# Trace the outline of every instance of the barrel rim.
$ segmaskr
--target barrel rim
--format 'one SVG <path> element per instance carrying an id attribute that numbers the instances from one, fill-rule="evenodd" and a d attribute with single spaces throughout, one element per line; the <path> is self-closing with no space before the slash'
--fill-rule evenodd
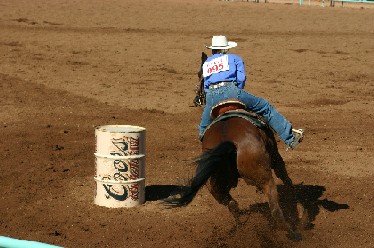
<path id="1" fill-rule="evenodd" d="M 134 180 L 123 181 L 123 180 L 118 181 L 114 180 L 108 180 L 97 177 L 94 177 L 94 180 L 98 182 L 112 184 L 131 184 L 138 183 L 142 181 L 145 181 L 145 178 L 141 178 Z"/>
<path id="2" fill-rule="evenodd" d="M 139 159 L 145 157 L 145 155 L 143 154 L 134 155 L 122 156 L 108 155 L 106 154 L 94 153 L 95 157 L 111 159 L 116 160 L 130 160 Z"/>
<path id="3" fill-rule="evenodd" d="M 94 128 L 98 131 L 112 133 L 137 133 L 142 132 L 146 130 L 146 128 L 140 126 L 130 125 L 100 125 L 102 126 L 97 126 Z M 126 128 L 126 127 L 135 129 L 139 129 L 140 130 L 134 131 L 126 131 L 112 132 L 105 129 L 107 127 L 113 127 Z"/>

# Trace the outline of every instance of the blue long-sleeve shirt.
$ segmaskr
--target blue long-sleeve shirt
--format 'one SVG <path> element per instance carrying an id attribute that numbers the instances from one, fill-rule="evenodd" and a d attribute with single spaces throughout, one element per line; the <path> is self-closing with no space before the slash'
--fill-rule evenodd
<path id="1" fill-rule="evenodd" d="M 202 67 L 203 71 L 204 81 L 204 90 L 208 89 L 209 85 L 216 84 L 220 82 L 226 82 L 235 81 L 238 88 L 243 89 L 245 85 L 246 79 L 245 66 L 243 60 L 238 56 L 234 54 L 214 54 L 206 60 Z"/>

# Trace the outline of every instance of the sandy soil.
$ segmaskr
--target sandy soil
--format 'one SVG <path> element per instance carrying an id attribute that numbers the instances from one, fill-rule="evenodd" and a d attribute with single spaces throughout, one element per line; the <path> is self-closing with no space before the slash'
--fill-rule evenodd
<path id="1" fill-rule="evenodd" d="M 0 160 L 0 235 L 21 239 L 35 240 L 66 247 L 345 247 L 374 247 L 374 205 L 373 201 L 374 159 L 374 100 L 374 8 L 327 7 L 269 3 L 204 1 L 150 0 L 129 1 L 125 0 L 0 1 Z M 280 141 L 279 148 L 294 183 L 301 184 L 299 200 L 312 215 L 313 226 L 302 231 L 303 240 L 299 242 L 289 241 L 284 232 L 271 226 L 266 198 L 241 182 L 233 193 L 245 213 L 246 224 L 237 228 L 227 209 L 216 202 L 204 187 L 190 206 L 178 209 L 167 209 L 158 203 L 176 185 L 192 176 L 194 168 L 190 161 L 200 154 L 200 144 L 197 138 L 197 127 L 202 109 L 191 106 L 202 52 L 212 35 L 225 34 L 240 45 L 231 51 L 241 56 L 246 63 L 248 78 L 246 89 L 256 95 L 266 98 L 297 127 L 306 128 L 306 141 L 296 150 L 288 153 Z M 94 205 L 95 183 L 93 179 L 95 172 L 95 127 L 106 124 L 122 124 L 144 126 L 147 130 L 146 203 L 136 208 L 110 209 Z M 282 186 L 278 185 L 282 197 Z"/>

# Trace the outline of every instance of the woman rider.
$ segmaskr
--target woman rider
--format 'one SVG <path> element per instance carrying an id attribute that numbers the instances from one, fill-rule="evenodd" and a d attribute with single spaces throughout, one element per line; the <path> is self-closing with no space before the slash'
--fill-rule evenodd
<path id="1" fill-rule="evenodd" d="M 212 50 L 212 56 L 208 57 L 202 67 L 204 82 L 204 90 L 206 93 L 206 103 L 199 126 L 199 132 L 200 140 L 202 140 L 205 129 L 212 121 L 210 117 L 210 113 L 213 106 L 224 100 L 231 98 L 237 98 L 246 105 L 247 109 L 263 117 L 268 124 L 279 136 L 282 140 L 289 148 L 294 149 L 302 141 L 304 129 L 292 129 L 292 124 L 272 106 L 269 102 L 262 98 L 253 95 L 244 90 L 246 79 L 245 67 L 242 59 L 236 55 L 227 53 L 229 49 L 237 46 L 236 42 L 228 41 L 225 36 L 213 36 L 211 46 L 207 47 Z"/>

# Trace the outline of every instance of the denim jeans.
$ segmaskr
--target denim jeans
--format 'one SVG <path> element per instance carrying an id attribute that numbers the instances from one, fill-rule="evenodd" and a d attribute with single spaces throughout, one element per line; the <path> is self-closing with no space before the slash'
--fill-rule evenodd
<path id="1" fill-rule="evenodd" d="M 279 136 L 286 145 L 288 145 L 292 142 L 294 138 L 294 134 L 292 132 L 292 127 L 291 123 L 272 106 L 269 102 L 262 98 L 253 95 L 249 93 L 244 90 L 237 87 L 234 82 L 233 82 L 216 89 L 211 89 L 207 90 L 206 95 L 206 102 L 199 126 L 199 135 L 201 139 L 205 129 L 212 121 L 210 117 L 210 112 L 212 107 L 222 101 L 230 98 L 234 98 L 238 99 L 244 103 L 248 109 L 263 117 L 268 124 Z"/>

